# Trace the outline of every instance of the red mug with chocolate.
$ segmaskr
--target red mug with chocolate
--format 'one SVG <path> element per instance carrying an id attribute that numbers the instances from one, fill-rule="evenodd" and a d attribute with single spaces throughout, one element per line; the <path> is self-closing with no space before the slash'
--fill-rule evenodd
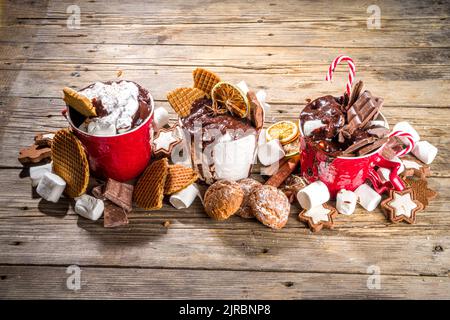
<path id="1" fill-rule="evenodd" d="M 147 90 L 134 82 L 122 80 L 117 82 L 97 82 L 77 92 L 90 99 L 97 113 L 97 117 L 86 117 L 79 113 L 76 109 L 69 106 L 63 113 L 66 117 L 74 133 L 84 146 L 87 153 L 90 169 L 94 176 L 103 179 L 110 178 L 122 182 L 138 177 L 148 165 L 151 157 L 151 125 L 153 117 L 154 103 L 152 96 Z"/>
<path id="2" fill-rule="evenodd" d="M 389 131 L 387 121 L 379 111 L 382 104 L 382 99 L 374 97 L 366 90 L 353 103 L 340 98 L 329 96 L 319 98 L 309 103 L 301 112 L 299 124 L 300 132 L 301 175 L 310 182 L 320 180 L 327 185 L 332 198 L 336 197 L 337 192 L 342 189 L 353 191 L 369 179 L 377 193 L 382 193 L 390 189 L 404 190 L 404 184 L 397 174 L 401 163 L 385 159 L 381 152 L 388 142 Z M 390 170 L 390 177 L 389 181 L 382 180 L 377 173 L 377 168 L 386 168 Z"/>

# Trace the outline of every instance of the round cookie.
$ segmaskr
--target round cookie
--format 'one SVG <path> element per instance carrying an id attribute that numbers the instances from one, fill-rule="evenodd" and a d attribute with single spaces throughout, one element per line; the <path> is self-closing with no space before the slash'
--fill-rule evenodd
<path id="1" fill-rule="evenodd" d="M 269 185 L 263 185 L 252 192 L 249 198 L 249 204 L 255 217 L 262 223 L 267 226 L 274 229 L 280 229 L 284 227 L 287 222 L 290 211 L 290 204 L 288 198 L 281 190 Z"/>
<path id="2" fill-rule="evenodd" d="M 225 220 L 235 213 L 240 207 L 244 197 L 244 193 L 241 189 L 238 183 L 228 180 L 219 180 L 209 187 L 206 192 L 204 198 L 204 205 L 206 213 L 212 218 L 218 220 Z"/>
<path id="3" fill-rule="evenodd" d="M 258 187 L 262 186 L 262 184 L 256 180 L 250 178 L 246 178 L 238 181 L 238 183 L 240 186 L 244 194 L 244 197 L 242 203 L 240 207 L 236 213 L 236 215 L 240 216 L 243 218 L 254 218 L 254 215 L 249 204 L 249 197 L 253 190 Z"/>

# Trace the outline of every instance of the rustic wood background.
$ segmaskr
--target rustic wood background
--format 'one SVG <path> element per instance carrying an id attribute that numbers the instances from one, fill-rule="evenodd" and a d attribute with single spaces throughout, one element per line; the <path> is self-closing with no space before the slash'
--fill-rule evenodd
<path id="1" fill-rule="evenodd" d="M 93 1 L 16 1 L 2 0 L 0 7 L 0 298 L 254 298 L 277 299 L 330 298 L 450 298 L 450 214 L 449 210 L 450 76 L 449 60 L 450 54 L 449 1 L 441 1 L 266 1 L 253 0 Z M 338 216 L 336 230 L 312 234 L 296 217 L 300 208 L 293 206 L 288 225 L 281 231 L 273 231 L 256 222 L 234 217 L 225 222 L 215 222 L 206 216 L 199 201 L 188 210 L 178 211 L 167 205 L 160 211 L 148 214 L 137 209 L 130 215 L 130 226 L 119 229 L 104 229 L 101 222 L 92 222 L 74 215 L 72 202 L 64 199 L 56 205 L 42 201 L 33 194 L 29 180 L 17 159 L 18 148 L 29 146 L 35 133 L 67 126 L 62 115 L 61 88 L 65 86 L 81 87 L 98 80 L 115 79 L 117 70 L 123 70 L 123 78 L 137 81 L 154 93 L 157 106 L 168 107 L 165 97 L 167 90 L 191 84 L 191 71 L 198 66 L 210 68 L 229 81 L 245 80 L 253 87 L 267 90 L 272 109 L 267 122 L 297 118 L 306 99 L 343 91 L 347 70 L 339 66 L 333 85 L 323 81 L 329 63 L 338 53 L 345 53 L 356 59 L 358 76 L 373 93 L 385 98 L 384 112 L 391 123 L 407 119 L 424 138 L 439 147 L 439 153 L 432 167 L 433 175 L 428 183 L 440 193 L 414 225 L 390 225 L 379 210 L 369 213 L 359 210 L 352 216 Z M 81 266 L 81 290 L 73 291 L 66 288 L 68 265 Z M 380 30 L 367 28 L 367 8 L 373 2 L 381 8 L 382 25 Z M 77 4 L 81 10 L 81 29 L 67 29 L 67 6 Z M 367 281 L 372 264 L 381 270 L 381 290 L 368 290 Z M 168 220 L 172 223 L 167 229 L 161 224 Z"/>

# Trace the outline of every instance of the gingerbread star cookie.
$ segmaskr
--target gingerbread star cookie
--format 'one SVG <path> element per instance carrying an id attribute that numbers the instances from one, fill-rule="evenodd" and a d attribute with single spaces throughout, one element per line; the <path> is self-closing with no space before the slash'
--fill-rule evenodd
<path id="1" fill-rule="evenodd" d="M 429 205 L 429 201 L 433 199 L 437 196 L 437 192 L 429 188 L 427 180 L 413 176 L 414 177 L 406 177 L 404 181 L 414 192 L 417 200 L 422 203 L 424 209 Z"/>
<path id="2" fill-rule="evenodd" d="M 33 144 L 33 145 L 27 148 L 20 150 L 18 158 L 19 162 L 24 165 L 29 165 L 38 163 L 44 160 L 48 160 L 50 159 L 52 155 L 51 148 L 47 147 L 41 147 L 36 144 Z"/>
<path id="3" fill-rule="evenodd" d="M 430 167 L 418 161 L 410 159 L 403 159 L 402 162 L 405 168 L 401 175 L 404 177 L 407 177 L 416 176 L 423 179 L 431 175 L 431 172 Z"/>
<path id="4" fill-rule="evenodd" d="M 331 229 L 334 227 L 334 222 L 333 218 L 337 215 L 336 209 L 331 206 L 326 204 L 320 206 L 314 207 L 308 210 L 301 211 L 298 217 L 300 221 L 307 223 L 311 231 L 316 232 L 320 231 L 322 228 L 326 228 Z"/>
<path id="5" fill-rule="evenodd" d="M 178 126 L 174 126 L 170 128 L 163 128 L 158 131 L 155 135 L 153 139 L 152 146 L 153 153 L 155 157 L 169 157 L 174 147 L 181 142 L 181 138 L 179 132 Z"/>
<path id="6" fill-rule="evenodd" d="M 387 216 L 390 221 L 394 223 L 398 223 L 402 221 L 406 222 L 410 224 L 414 224 L 416 219 L 416 213 L 424 208 L 421 202 L 416 199 L 414 191 L 410 188 L 407 188 L 402 191 L 391 190 L 388 198 L 383 201 L 381 205 Z"/>

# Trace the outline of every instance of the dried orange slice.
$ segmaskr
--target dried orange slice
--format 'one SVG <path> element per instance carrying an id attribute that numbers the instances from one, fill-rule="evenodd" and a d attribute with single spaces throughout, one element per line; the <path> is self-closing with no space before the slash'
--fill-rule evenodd
<path id="1" fill-rule="evenodd" d="M 267 141 L 273 140 L 274 139 L 278 139 L 282 145 L 287 144 L 295 140 L 299 135 L 299 131 L 298 127 L 294 122 L 290 121 L 281 121 L 272 125 L 267 129 L 266 133 L 266 137 Z"/>
<path id="2" fill-rule="evenodd" d="M 220 82 L 215 85 L 211 91 L 211 97 L 215 106 L 219 109 L 224 108 L 229 111 L 233 114 L 239 117 L 243 118 L 247 116 L 249 109 L 249 102 L 245 94 L 237 87 L 231 84 L 224 82 Z"/>

